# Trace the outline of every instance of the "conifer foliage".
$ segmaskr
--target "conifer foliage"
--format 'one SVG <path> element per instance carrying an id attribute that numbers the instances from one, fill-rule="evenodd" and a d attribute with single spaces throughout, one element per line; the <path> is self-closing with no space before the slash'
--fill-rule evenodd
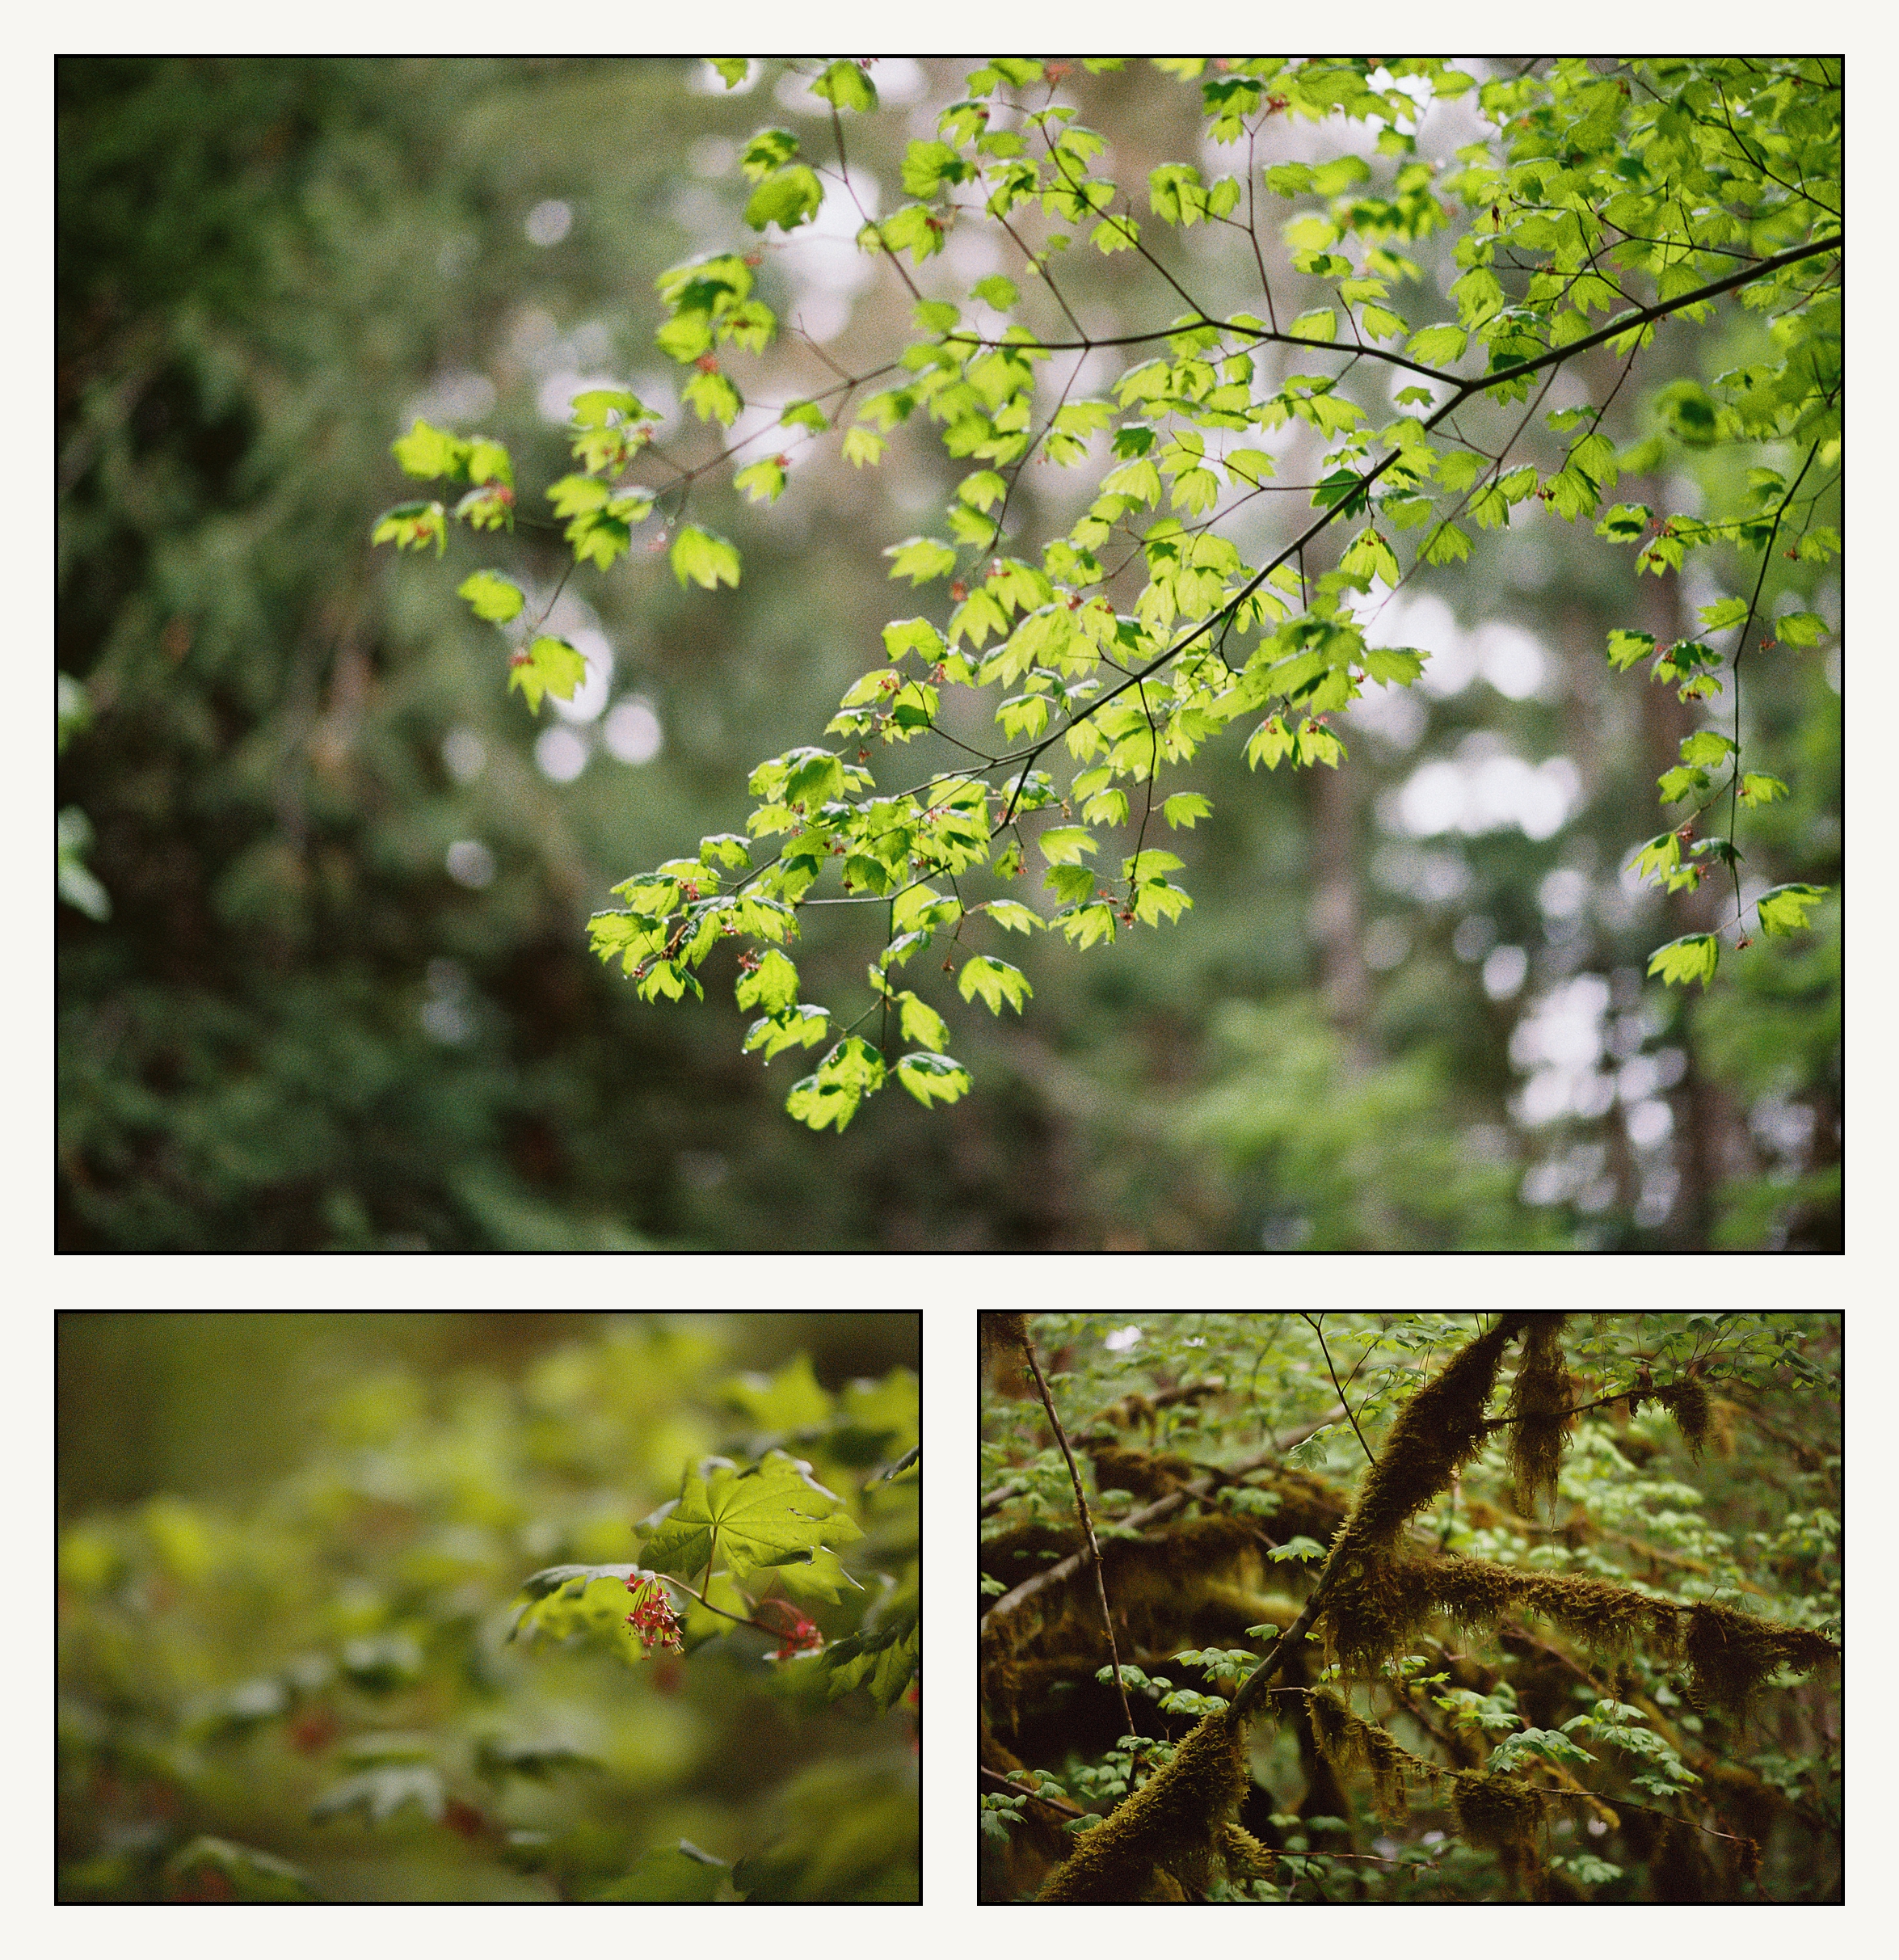
<path id="1" fill-rule="evenodd" d="M 749 1052 L 816 1056 L 785 1106 L 801 1123 L 840 1130 L 893 1081 L 925 1106 L 956 1102 L 973 1085 L 923 976 L 940 965 L 962 1003 L 1021 1014 L 1033 989 L 1007 953 L 1013 935 L 1057 931 L 1078 951 L 1177 921 L 1194 902 L 1164 839 L 1214 815 L 1190 767 L 1211 743 L 1239 742 L 1256 770 L 1350 766 L 1332 718 L 1370 689 L 1412 685 L 1432 649 L 1388 643 L 1382 600 L 1421 569 L 1462 563 L 1506 525 L 1549 520 L 1593 528 L 1628 589 L 1628 619 L 1602 649 L 1609 665 L 1694 703 L 1700 719 L 1657 785 L 1666 826 L 1628 811 L 1628 863 L 1670 895 L 1718 886 L 1720 919 L 1653 948 L 1648 972 L 1666 984 L 1712 981 L 1724 948 L 1804 929 L 1827 891 L 1797 880 L 1744 896 L 1748 819 L 1788 787 L 1756 764 L 1742 697 L 1751 670 L 1825 638 L 1827 622 L 1786 588 L 1785 565 L 1836 558 L 1842 411 L 1841 65 L 1828 60 L 1559 60 L 1472 69 L 1437 59 L 1161 61 L 1151 86 L 1198 92 L 1203 141 L 1134 181 L 1108 173 L 1138 133 L 1090 127 L 1084 112 L 1105 62 L 996 57 L 902 154 L 901 202 L 878 216 L 853 150 L 880 108 L 873 63 L 794 61 L 776 81 L 828 107 L 823 141 L 764 125 L 737 153 L 749 229 L 663 275 L 655 339 L 708 443 L 695 460 L 631 389 L 590 388 L 572 402 L 572 470 L 546 485 L 516 485 L 505 445 L 417 424 L 394 445 L 401 470 L 429 486 L 375 521 L 373 538 L 402 550 L 506 557 L 518 512 L 563 530 L 576 567 L 608 575 L 640 544 L 709 596 L 742 580 L 743 551 L 710 522 L 717 480 L 753 504 L 786 495 L 816 445 L 876 468 L 906 424 L 930 431 L 956 478 L 941 514 L 886 553 L 924 609 L 892 618 L 833 719 L 756 765 L 743 826 L 625 880 L 591 927 L 593 946 L 651 1001 L 701 996 L 707 959 L 729 939 Z M 802 399 L 752 400 L 747 367 L 785 332 L 770 255 L 830 207 L 853 212 L 857 244 L 906 292 L 915 338 Z M 504 569 L 471 566 L 457 590 L 507 638 L 507 679 L 531 708 L 574 694 L 585 662 L 542 626 Z M 873 934 L 863 999 L 811 1001 L 790 950 L 814 903 L 853 907 Z M 1695 638 L 1662 644 L 1640 624 L 1640 580 L 1678 572 L 1693 552 L 1744 566 L 1739 592 L 1701 607 Z M 1717 332 L 1741 353 L 1718 377 L 1660 386 L 1653 433 L 1619 447 L 1606 419 L 1618 397 L 1642 390 L 1650 349 Z M 1714 448 L 1732 459 L 1720 496 L 1696 511 L 1615 500 L 1619 483 Z M 1069 297 L 1077 257 L 1124 266 L 1132 330 L 1101 332 Z M 1072 519 L 1041 532 L 1023 517 L 1030 465 L 1076 471 L 1088 487 Z M 1190 234 L 1215 235 L 1257 291 L 1240 308 L 1202 298 Z M 1003 269 L 971 280 L 950 244 L 986 232 Z M 1449 247 L 1448 318 L 1436 319 L 1425 265 Z M 1319 161 L 1286 160 L 1281 131 L 1317 129 Z M 753 78 L 747 62 L 719 61 L 727 86 Z"/>
<path id="2" fill-rule="evenodd" d="M 1502 1899 L 1604 1903 L 1827 1899 L 1838 1886 L 1838 1324 L 1828 1317 L 1510 1314 L 1161 1314 L 1127 1327 L 1088 1314 L 1030 1316 L 1028 1349 L 1097 1473 L 1088 1503 L 1112 1647 L 1058 1451 L 1005 1365 L 992 1368 L 984 1394 L 980 1766 L 986 1897 L 1062 1903 Z M 1193 1473 L 1150 1496 L 1124 1467 L 1164 1449 Z M 1686 1382 L 1700 1390 L 1700 1428 L 1669 1412 Z"/>

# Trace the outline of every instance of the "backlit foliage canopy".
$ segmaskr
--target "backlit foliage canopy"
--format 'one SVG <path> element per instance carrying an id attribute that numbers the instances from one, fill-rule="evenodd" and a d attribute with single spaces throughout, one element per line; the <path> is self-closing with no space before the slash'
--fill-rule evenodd
<path id="1" fill-rule="evenodd" d="M 508 681 L 533 709 L 579 686 L 583 655 L 538 628 L 498 558 L 516 522 L 562 529 L 583 576 L 608 573 L 638 546 L 710 596 L 744 575 L 740 546 L 714 526 L 720 483 L 750 503 L 777 500 L 816 445 L 875 469 L 906 428 L 926 431 L 956 477 L 947 504 L 885 555 L 922 610 L 893 618 L 832 719 L 756 765 L 743 824 L 622 882 L 592 943 L 651 1001 L 701 996 L 707 959 L 731 940 L 748 1051 L 815 1060 L 786 1102 L 802 1123 L 840 1129 L 892 1081 L 928 1107 L 972 1086 L 950 1049 L 950 998 L 1020 1014 L 1031 984 L 1008 954 L 1012 935 L 1058 931 L 1079 951 L 1177 921 L 1194 902 L 1168 838 L 1215 816 L 1190 769 L 1208 744 L 1239 742 L 1254 769 L 1350 767 L 1333 717 L 1370 689 L 1409 687 L 1432 649 L 1392 643 L 1383 602 L 1419 570 L 1461 563 L 1513 522 L 1585 526 L 1626 566 L 1630 610 L 1601 657 L 1695 706 L 1697 723 L 1657 786 L 1667 823 L 1627 811 L 1627 862 L 1670 895 L 1718 884 L 1723 917 L 1653 948 L 1648 972 L 1665 984 L 1710 983 L 1724 946 L 1804 930 L 1826 890 L 1798 879 L 1743 896 L 1748 820 L 1788 786 L 1754 763 L 1743 677 L 1830 634 L 1786 571 L 1836 558 L 1842 404 L 1841 75 L 1837 61 L 1560 59 L 1465 67 L 1438 59 L 1163 60 L 1150 86 L 1195 91 L 1202 115 L 1198 154 L 1120 172 L 1138 133 L 1088 124 L 1092 83 L 1115 62 L 1001 57 L 969 67 L 964 94 L 902 150 L 901 202 L 882 210 L 852 159 L 880 114 L 874 63 L 767 64 L 778 86 L 827 109 L 821 141 L 767 124 L 737 150 L 748 228 L 662 275 L 655 339 L 697 429 L 656 440 L 660 412 L 630 389 L 589 388 L 571 403 L 572 470 L 546 485 L 516 485 L 504 445 L 417 424 L 394 445 L 399 467 L 428 487 L 376 521 L 376 542 L 472 563 L 460 592 L 508 638 Z M 773 250 L 835 207 L 907 298 L 913 339 L 794 399 L 758 400 L 747 372 L 794 325 L 774 303 Z M 792 947 L 818 904 L 848 908 L 873 930 L 861 1000 L 806 1001 Z M 1658 386 L 1648 432 L 1619 446 L 1607 419 L 1661 339 L 1698 332 L 1741 350 L 1719 377 Z M 1638 585 L 1679 572 L 1692 552 L 1741 568 L 1686 638 L 1662 644 L 1639 623 Z M 1695 511 L 1617 499 L 1618 483 L 1717 450 L 1719 491 Z M 1070 291 L 1081 257 L 1123 268 L 1133 330 L 1096 331 Z M 1069 520 L 1044 532 L 1022 515 L 1030 466 L 1076 472 L 1086 486 Z M 1244 306 L 1215 302 L 1201 236 L 1253 289 Z M 967 278 L 951 242 L 981 230 L 1007 269 Z M 1319 161 L 1287 160 L 1284 131 L 1319 133 Z M 750 63 L 714 64 L 728 88 L 758 79 Z M 1434 318 L 1429 263 L 1455 317 Z"/>
<path id="2" fill-rule="evenodd" d="M 1025 1330 L 1074 1448 L 1093 1465 L 1086 1490 L 1125 1705 L 1064 1466 L 1013 1333 L 992 1342 L 983 1410 L 980 1770 L 986 1896 L 1076 1902 L 1129 1900 L 1663 1902 L 1830 1899 L 1839 1886 L 1839 1325 L 1828 1316 L 1321 1313 L 1027 1316 Z"/>

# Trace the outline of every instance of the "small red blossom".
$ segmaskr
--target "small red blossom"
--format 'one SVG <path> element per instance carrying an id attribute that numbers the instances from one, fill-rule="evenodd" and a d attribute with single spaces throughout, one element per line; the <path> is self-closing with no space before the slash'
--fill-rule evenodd
<path id="1" fill-rule="evenodd" d="M 460 1799 L 450 1798 L 444 1807 L 441 1821 L 449 1828 L 465 1839 L 474 1840 L 492 1835 L 494 1827 L 482 1811 Z"/>
<path id="2" fill-rule="evenodd" d="M 171 1882 L 171 1896 L 177 1903 L 226 1903 L 235 1898 L 235 1889 L 229 1876 L 213 1867 L 204 1866 Z"/>
<path id="3" fill-rule="evenodd" d="M 716 356 L 709 352 L 697 358 L 693 365 L 700 372 L 709 374 L 719 372 L 719 364 Z"/>
<path id="4" fill-rule="evenodd" d="M 305 1709 L 288 1726 L 287 1735 L 293 1747 L 304 1755 L 316 1755 L 329 1747 L 340 1731 L 341 1724 L 332 1711 L 321 1705 Z"/>
<path id="5" fill-rule="evenodd" d="M 814 1622 L 789 1602 L 774 1598 L 761 1601 L 753 1608 L 755 1617 L 777 1634 L 781 1643 L 768 1657 L 773 1660 L 784 1660 L 822 1649 L 823 1638 Z M 768 1608 L 773 1609 L 770 1620 L 762 1618 Z"/>
<path id="6" fill-rule="evenodd" d="M 625 1622 L 638 1633 L 646 1651 L 656 1648 L 683 1653 L 683 1638 L 668 1596 L 663 1585 L 656 1579 L 637 1573 L 629 1576 L 626 1587 L 634 1597 L 634 1609 Z"/>

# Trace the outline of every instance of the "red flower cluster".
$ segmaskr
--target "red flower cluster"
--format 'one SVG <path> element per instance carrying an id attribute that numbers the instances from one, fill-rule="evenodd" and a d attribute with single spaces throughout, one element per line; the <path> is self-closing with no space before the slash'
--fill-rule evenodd
<path id="1" fill-rule="evenodd" d="M 780 1644 L 768 1657 L 774 1660 L 789 1659 L 803 1653 L 818 1651 L 824 1644 L 820 1629 L 803 1613 L 785 1600 L 773 1599 L 759 1602 L 753 1610 L 756 1615 L 767 1608 L 773 1608 Z"/>
<path id="2" fill-rule="evenodd" d="M 625 1624 L 634 1629 L 648 1653 L 656 1647 L 683 1653 L 683 1642 L 678 1623 L 664 1587 L 657 1580 L 635 1574 L 629 1576 L 626 1584 L 634 1598 L 634 1609 Z"/>

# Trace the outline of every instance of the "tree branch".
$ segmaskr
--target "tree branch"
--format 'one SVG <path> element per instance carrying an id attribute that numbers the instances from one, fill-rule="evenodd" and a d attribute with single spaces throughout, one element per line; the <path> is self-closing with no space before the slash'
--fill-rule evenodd
<path id="1" fill-rule="evenodd" d="M 991 1621 L 1006 1617 L 1048 1587 L 1064 1582 L 1080 1570 L 1086 1561 L 1084 1551 L 1078 1551 L 1024 1580 L 1002 1597 L 982 1616 L 980 1625 L 986 1629 Z M 1120 1522 L 1124 1528 L 1132 1529 L 1168 1517 L 1191 1501 L 1206 1496 L 1219 1480 L 1208 1474 L 1133 1512 Z M 1277 1464 L 1286 1453 L 1345 1413 L 1341 1404 L 1320 1418 L 1291 1432 L 1266 1452 L 1239 1465 L 1226 1473 L 1229 1481 Z"/>

